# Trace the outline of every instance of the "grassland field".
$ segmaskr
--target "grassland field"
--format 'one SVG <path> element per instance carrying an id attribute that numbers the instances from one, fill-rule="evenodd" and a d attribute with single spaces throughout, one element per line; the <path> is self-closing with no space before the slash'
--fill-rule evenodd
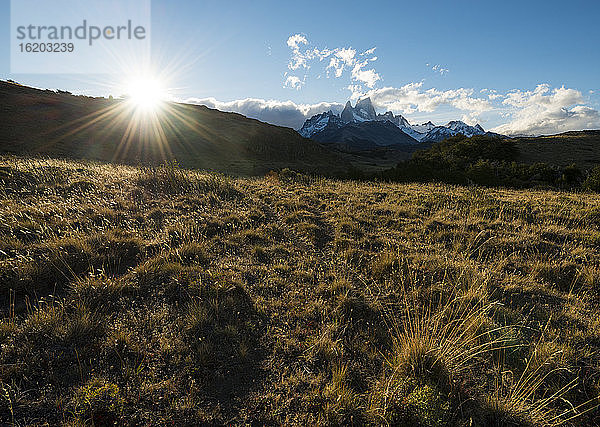
<path id="1" fill-rule="evenodd" d="M 600 381 L 600 194 L 580 192 L 490 189 L 433 184 L 392 184 L 329 180 L 283 171 L 260 178 L 236 178 L 182 169 L 173 164 L 150 168 L 84 162 L 4 156 L 0 158 L 0 425 L 205 425 L 209 424 L 268 425 L 597 425 Z"/>

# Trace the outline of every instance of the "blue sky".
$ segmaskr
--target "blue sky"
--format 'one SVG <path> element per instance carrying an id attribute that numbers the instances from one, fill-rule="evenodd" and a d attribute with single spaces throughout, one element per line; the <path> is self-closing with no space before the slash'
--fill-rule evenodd
<path id="1" fill-rule="evenodd" d="M 509 133 L 549 133 L 573 129 L 600 127 L 600 56 L 597 51 L 600 40 L 600 2 L 590 1 L 389 1 L 369 2 L 201 1 L 153 0 L 152 5 L 152 67 L 165 80 L 173 97 L 228 110 L 233 110 L 274 123 L 297 127 L 305 117 L 329 108 L 336 110 L 349 99 L 369 94 L 379 112 L 389 109 L 415 123 L 432 119 L 436 124 L 459 118 Z M 9 54 L 10 18 L 8 0 L 0 0 L 0 35 L 5 42 L 0 45 L 0 75 L 30 85 L 95 95 L 117 95 L 125 76 L 10 74 Z"/>

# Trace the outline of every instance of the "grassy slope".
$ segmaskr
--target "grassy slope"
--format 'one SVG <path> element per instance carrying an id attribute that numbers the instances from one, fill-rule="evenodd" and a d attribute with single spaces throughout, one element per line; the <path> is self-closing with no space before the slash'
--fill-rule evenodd
<path id="1" fill-rule="evenodd" d="M 347 164 L 337 155 L 314 142 L 303 138 L 291 129 L 271 125 L 233 113 L 226 113 L 200 106 L 180 104 L 167 104 L 162 112 L 153 121 L 149 115 L 140 115 L 124 101 L 84 97 L 39 90 L 0 81 L 0 153 L 33 153 L 58 157 L 99 160 L 135 164 L 141 160 L 161 162 L 166 159 L 177 159 L 180 164 L 188 167 L 206 169 L 239 175 L 263 174 L 271 169 L 287 167 L 299 170 L 326 173 L 345 170 Z M 151 129 L 143 132 L 139 129 Z"/>
<path id="2" fill-rule="evenodd" d="M 567 166 L 574 163 L 583 169 L 590 169 L 599 164 L 600 164 L 600 131 L 588 131 L 568 132 L 561 134 L 541 137 L 529 138 L 517 138 L 517 146 L 520 152 L 519 161 L 525 163 L 543 162 L 549 164 L 563 166 Z"/>
<path id="3" fill-rule="evenodd" d="M 600 270 L 600 195 L 487 189 L 434 185 L 391 185 L 307 179 L 301 176 L 237 179 L 173 170 L 9 158 L 0 159 L 0 284 L 2 318 L 0 325 L 0 423 L 82 422 L 93 419 L 97 426 L 109 422 L 197 424 L 201 422 L 301 424 L 378 423 L 488 425 L 507 423 L 542 425 L 560 412 L 598 395 L 600 328 L 597 310 Z M 577 421 L 588 424 L 600 421 L 598 412 L 590 411 Z M 557 399 L 542 400 L 567 385 Z"/>
<path id="4" fill-rule="evenodd" d="M 408 146 L 399 148 L 382 147 L 378 149 L 356 153 L 340 152 L 340 155 L 344 156 L 354 167 L 366 173 L 374 173 L 393 168 L 398 165 L 399 162 L 408 160 L 412 158 L 414 152 L 420 150 L 425 150 L 431 148 L 432 144 L 428 143 L 421 143 L 413 147 Z"/>

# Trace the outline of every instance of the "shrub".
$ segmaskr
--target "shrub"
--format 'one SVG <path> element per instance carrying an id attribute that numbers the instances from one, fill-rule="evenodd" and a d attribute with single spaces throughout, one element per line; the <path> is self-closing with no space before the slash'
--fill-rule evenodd
<path id="1" fill-rule="evenodd" d="M 500 179 L 498 178 L 496 169 L 488 160 L 484 160 L 480 159 L 474 165 L 470 166 L 466 173 L 467 177 L 475 183 L 480 185 L 491 186 L 500 184 Z"/>
<path id="2" fill-rule="evenodd" d="M 585 188 L 591 191 L 600 192 L 600 166 L 596 166 L 588 175 L 586 179 L 583 184 L 584 188 Z"/>
<path id="3" fill-rule="evenodd" d="M 289 168 L 285 168 L 278 173 L 278 178 L 280 182 L 287 184 L 297 183 L 300 184 L 309 184 L 311 180 L 309 176 L 303 174 L 293 170 L 287 169 Z"/>
<path id="4" fill-rule="evenodd" d="M 562 175 L 559 181 L 559 184 L 564 187 L 570 188 L 579 187 L 583 179 L 583 174 L 579 168 L 575 164 L 571 164 L 563 169 Z"/>

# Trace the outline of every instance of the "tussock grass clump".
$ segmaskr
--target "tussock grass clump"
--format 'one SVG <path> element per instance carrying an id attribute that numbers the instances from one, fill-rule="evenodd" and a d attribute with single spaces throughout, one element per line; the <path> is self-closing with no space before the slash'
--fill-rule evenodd
<path id="1" fill-rule="evenodd" d="M 59 238 L 36 245 L 35 249 L 41 256 L 28 260 L 16 270 L 17 276 L 14 280 L 16 289 L 32 292 L 47 291 L 53 289 L 57 286 L 64 285 L 74 278 L 90 270 L 93 265 L 94 255 L 92 249 L 86 241 L 75 238 Z"/>
<path id="2" fill-rule="evenodd" d="M 512 424 L 555 426 L 567 424 L 598 408 L 600 402 L 597 397 L 575 404 L 570 401 L 573 397 L 571 392 L 577 387 L 577 379 L 572 376 L 567 366 L 558 367 L 555 363 L 556 359 L 560 357 L 560 351 L 548 354 L 543 351 L 539 352 L 545 345 L 538 345 L 533 351 L 520 375 L 508 370 L 500 370 L 496 384 L 492 394 L 483 402 L 486 412 L 485 419 L 496 424 Z"/>
<path id="3" fill-rule="evenodd" d="M 406 273 L 406 264 L 398 252 L 394 252 L 390 250 L 387 250 L 377 255 L 371 264 L 372 274 L 375 278 L 382 280 L 390 276 Z"/>
<path id="4" fill-rule="evenodd" d="M 464 381 L 469 379 L 473 369 L 477 369 L 491 352 L 507 346 L 508 328 L 490 326 L 489 316 L 496 304 L 455 294 L 430 301 L 424 305 L 414 293 L 403 295 L 402 305 L 392 319 L 393 346 L 387 361 L 386 373 L 376 386 L 369 409 L 375 418 L 390 424 L 405 422 L 412 417 L 423 418 L 419 423 L 423 422 L 427 425 L 437 425 L 448 417 L 449 406 L 448 399 L 459 393 Z M 403 406 L 412 401 L 414 411 L 407 413 Z M 441 397 L 439 390 L 443 390 L 451 397 Z"/>
<path id="5" fill-rule="evenodd" d="M 362 404 L 359 396 L 356 392 L 349 384 L 349 367 L 343 364 L 333 367 L 331 379 L 325 389 L 325 396 L 327 400 L 327 404 L 325 411 L 328 422 L 334 424 L 361 424 L 366 422 L 364 412 L 361 407 Z"/>
<path id="6" fill-rule="evenodd" d="M 437 383 L 450 383 L 454 377 L 460 375 L 463 370 L 468 370 L 478 357 L 504 344 L 503 334 L 498 337 L 493 334 L 496 330 L 485 330 L 488 312 L 494 308 L 493 304 L 471 300 L 463 297 L 455 297 L 437 307 L 433 306 L 423 307 L 414 302 L 406 302 L 403 316 L 394 328 L 397 332 L 394 341 L 394 368 L 417 377 L 433 375 Z"/>
<path id="7" fill-rule="evenodd" d="M 226 177 L 221 177 L 211 174 L 202 175 L 195 173 L 182 170 L 176 162 L 172 161 L 161 165 L 157 167 L 144 167 L 135 181 L 141 187 L 160 194 L 171 195 L 188 194 L 213 195 L 220 199 L 233 199 L 241 196 L 241 193 L 230 183 Z"/>
<path id="8" fill-rule="evenodd" d="M 190 242 L 176 249 L 176 255 L 181 261 L 182 265 L 197 265 L 206 266 L 210 261 L 209 255 L 207 253 L 205 246 L 197 242 Z"/>

